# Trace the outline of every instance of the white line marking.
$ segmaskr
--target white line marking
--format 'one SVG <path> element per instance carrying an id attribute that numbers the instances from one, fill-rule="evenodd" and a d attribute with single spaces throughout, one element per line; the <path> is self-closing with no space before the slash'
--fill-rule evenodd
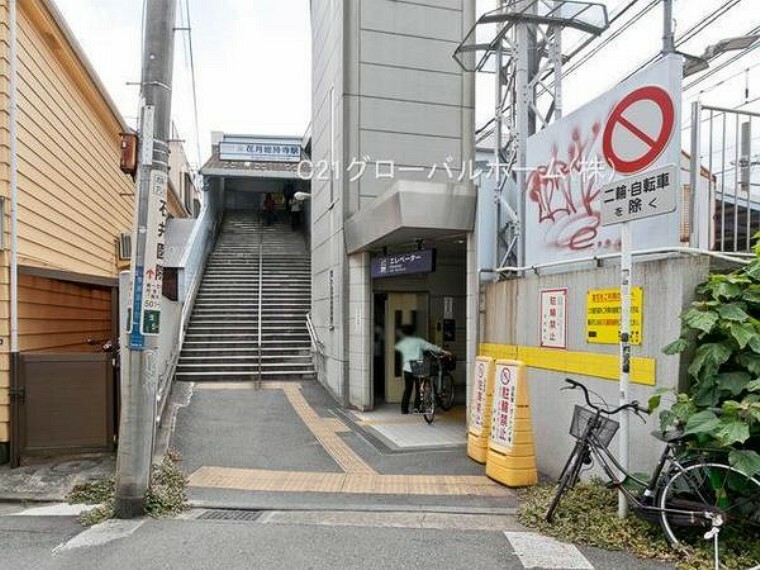
<path id="1" fill-rule="evenodd" d="M 576 570 L 594 570 L 593 566 L 581 553 L 576 547 L 570 544 L 562 543 L 552 538 L 529 532 L 504 532 L 505 535 L 525 568 Z"/>
<path id="2" fill-rule="evenodd" d="M 78 516 L 83 513 L 97 508 L 98 505 L 75 504 L 59 503 L 60 504 L 49 505 L 41 507 L 30 508 L 13 514 L 8 516 Z"/>
<path id="3" fill-rule="evenodd" d="M 52 551 L 53 555 L 57 555 L 64 552 L 80 548 L 86 548 L 104 545 L 113 541 L 129 537 L 146 521 L 143 520 L 110 520 L 94 526 L 84 531 L 68 541 L 59 545 Z"/>

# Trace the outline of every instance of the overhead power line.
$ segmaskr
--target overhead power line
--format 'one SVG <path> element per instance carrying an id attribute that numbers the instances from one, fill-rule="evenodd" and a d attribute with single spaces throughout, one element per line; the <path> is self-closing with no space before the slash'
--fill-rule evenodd
<path id="1" fill-rule="evenodd" d="M 675 45 L 678 47 L 691 40 L 729 11 L 744 0 L 727 0 L 688 29 L 676 39 Z M 659 55 L 651 58 L 641 65 L 632 73 L 628 77 L 636 73 L 649 65 L 658 59 Z"/>

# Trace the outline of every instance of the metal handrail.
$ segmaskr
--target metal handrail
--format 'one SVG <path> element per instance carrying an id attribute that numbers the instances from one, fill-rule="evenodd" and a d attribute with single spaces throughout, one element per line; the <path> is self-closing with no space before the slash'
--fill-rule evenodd
<path id="1" fill-rule="evenodd" d="M 323 345 L 318 338 L 313 322 L 311 311 L 306 313 L 306 324 L 310 339 L 312 350 L 314 352 L 320 356 L 324 355 Z"/>
<path id="2" fill-rule="evenodd" d="M 257 387 L 261 388 L 262 378 L 262 319 L 263 315 L 262 311 L 263 301 L 263 242 L 264 224 L 260 219 L 259 247 L 258 289 L 257 318 L 258 324 L 257 339 L 258 355 L 258 374 Z"/>

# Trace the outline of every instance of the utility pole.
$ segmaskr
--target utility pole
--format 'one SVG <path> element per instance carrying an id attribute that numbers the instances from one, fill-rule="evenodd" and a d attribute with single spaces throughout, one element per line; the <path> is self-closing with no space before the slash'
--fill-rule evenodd
<path id="1" fill-rule="evenodd" d="M 674 0 L 663 0 L 664 15 L 663 26 L 663 46 L 662 51 L 663 55 L 671 54 L 676 52 L 674 27 L 673 24 L 673 4 Z"/>
<path id="2" fill-rule="evenodd" d="M 132 518 L 143 515 L 146 495 L 150 482 L 156 416 L 157 362 L 160 329 L 165 225 L 166 219 L 172 84 L 176 0 L 147 0 L 144 43 L 142 47 L 142 72 L 140 100 L 140 144 L 136 182 L 135 224 L 132 237 L 133 252 L 130 276 L 130 308 L 122 339 L 122 405 L 116 479 L 115 513 L 118 518 Z"/>

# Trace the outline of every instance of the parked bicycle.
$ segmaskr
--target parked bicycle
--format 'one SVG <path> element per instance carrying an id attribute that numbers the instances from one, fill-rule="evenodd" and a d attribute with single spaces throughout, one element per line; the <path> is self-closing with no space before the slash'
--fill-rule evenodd
<path id="1" fill-rule="evenodd" d="M 560 475 L 556 493 L 545 516 L 547 522 L 551 521 L 565 491 L 577 483 L 584 466 L 590 467 L 596 461 L 609 480 L 608 487 L 618 489 L 624 496 L 634 513 L 641 518 L 660 524 L 667 539 L 672 546 L 677 547 L 702 539 L 714 541 L 716 568 L 718 568 L 719 538 L 731 543 L 753 544 L 760 540 L 760 479 L 749 476 L 729 465 L 725 457 L 713 450 L 687 449 L 686 436 L 681 430 L 665 433 L 654 432 L 653 436 L 667 444 L 649 481 L 640 479 L 624 470 L 608 448 L 620 425 L 610 417 L 631 410 L 643 420 L 648 411 L 635 402 L 612 409 L 591 402 L 589 389 L 577 381 L 566 379 L 569 385 L 562 390 L 582 388 L 588 408 L 576 405 L 570 432 L 578 440 Z"/>
<path id="2" fill-rule="evenodd" d="M 455 367 L 456 357 L 449 353 L 440 353 L 426 352 L 424 359 L 411 362 L 412 373 L 417 379 L 420 406 L 417 413 L 422 414 L 426 422 L 430 424 L 434 421 L 437 408 L 448 411 L 453 407 L 454 399 L 454 380 L 451 374 Z"/>

